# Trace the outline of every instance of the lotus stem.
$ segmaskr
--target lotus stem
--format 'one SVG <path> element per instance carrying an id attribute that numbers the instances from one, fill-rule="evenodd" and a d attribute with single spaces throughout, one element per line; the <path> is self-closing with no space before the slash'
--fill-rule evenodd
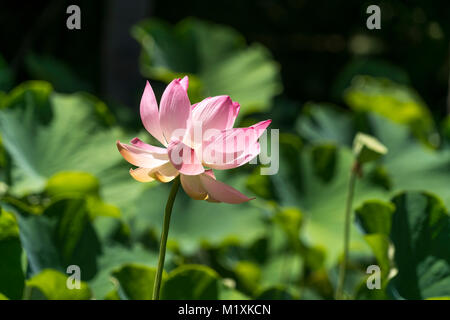
<path id="1" fill-rule="evenodd" d="M 167 240 L 169 231 L 170 222 L 172 211 L 173 206 L 180 183 L 180 176 L 178 175 L 174 180 L 168 199 L 166 204 L 162 230 L 161 234 L 159 255 L 158 262 L 157 270 L 154 283 L 153 294 L 152 296 L 153 300 L 159 300 L 161 283 L 166 251 Z"/>
<path id="2" fill-rule="evenodd" d="M 344 299 L 343 292 L 344 285 L 349 253 L 350 233 L 352 210 L 352 206 L 353 202 L 355 185 L 358 174 L 360 174 L 360 165 L 356 160 L 351 171 L 348 187 L 346 206 L 345 220 L 344 239 L 344 253 L 343 258 L 341 262 L 339 273 L 338 283 L 335 295 L 335 299 L 339 300 Z"/>

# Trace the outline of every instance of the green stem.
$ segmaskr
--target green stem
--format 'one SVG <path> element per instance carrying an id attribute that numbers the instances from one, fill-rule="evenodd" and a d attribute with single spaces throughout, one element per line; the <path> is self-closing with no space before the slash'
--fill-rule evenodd
<path id="1" fill-rule="evenodd" d="M 350 179 L 348 187 L 347 199 L 346 204 L 345 224 L 344 237 L 344 255 L 340 267 L 338 283 L 335 295 L 335 299 L 343 299 L 343 289 L 345 280 L 345 276 L 348 262 L 349 251 L 350 233 L 351 222 L 352 210 L 352 206 L 355 186 L 357 175 L 359 171 L 359 165 L 356 161 L 351 171 Z"/>
<path id="2" fill-rule="evenodd" d="M 167 201 L 165 211 L 163 225 L 160 242 L 160 246 L 158 263 L 157 272 L 155 278 L 154 286 L 153 291 L 153 300 L 159 300 L 159 298 L 161 283 L 164 266 L 165 257 L 167 240 L 168 236 L 170 221 L 172 210 L 176 195 L 179 188 L 180 182 L 180 177 L 175 178 Z"/>

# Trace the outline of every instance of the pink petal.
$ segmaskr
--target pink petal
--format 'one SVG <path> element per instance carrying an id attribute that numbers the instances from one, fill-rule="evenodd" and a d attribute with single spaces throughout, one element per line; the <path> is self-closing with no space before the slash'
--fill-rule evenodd
<path id="1" fill-rule="evenodd" d="M 124 158 L 130 163 L 138 167 L 151 168 L 151 169 L 162 165 L 168 162 L 168 156 L 166 152 L 162 153 L 156 152 L 152 152 L 148 150 L 132 145 L 123 144 L 119 141 L 117 141 L 116 144 L 119 151 Z M 157 149 L 165 150 L 161 148 Z"/>
<path id="2" fill-rule="evenodd" d="M 209 169 L 207 170 L 205 170 L 204 174 L 208 175 L 209 176 L 214 179 L 216 179 L 215 175 L 214 174 L 213 170 Z"/>
<path id="3" fill-rule="evenodd" d="M 260 146 L 258 142 L 251 147 L 244 151 L 240 153 L 227 153 L 223 154 L 217 153 L 213 159 L 215 161 L 209 162 L 209 158 L 205 158 L 205 165 L 213 169 L 224 170 L 236 168 L 241 166 L 247 163 L 256 157 L 260 152 Z"/>
<path id="4" fill-rule="evenodd" d="M 239 113 L 240 109 L 240 104 L 237 102 L 233 102 L 233 104 L 231 108 L 231 114 L 229 118 L 229 122 L 227 123 L 226 128 L 227 129 L 233 128 L 235 121 Z"/>
<path id="5" fill-rule="evenodd" d="M 167 145 L 162 132 L 160 125 L 159 114 L 157 102 L 153 91 L 148 81 L 147 80 L 144 92 L 141 99 L 140 106 L 140 113 L 143 124 L 147 131 L 164 145 Z"/>
<path id="6" fill-rule="evenodd" d="M 238 128 L 225 130 L 219 135 L 214 137 L 204 144 L 203 155 L 203 162 L 208 166 L 214 169 L 228 169 L 240 166 L 248 162 L 260 153 L 260 147 L 257 141 L 269 124 L 270 124 L 271 120 L 266 120 L 247 128 Z"/>
<path id="7" fill-rule="evenodd" d="M 183 77 L 180 81 L 180 83 L 185 90 L 186 91 L 188 90 L 189 82 L 188 76 Z"/>
<path id="8" fill-rule="evenodd" d="M 197 106 L 198 106 L 200 102 L 198 103 L 196 103 L 191 106 L 192 110 L 193 109 Z M 204 99 L 203 98 L 202 102 L 212 98 L 213 97 L 208 97 Z"/>
<path id="9" fill-rule="evenodd" d="M 129 142 L 133 145 L 140 148 L 145 149 L 153 153 L 163 154 L 167 154 L 167 149 L 165 148 L 158 147 L 151 145 L 145 143 L 138 138 L 136 137 Z"/>
<path id="10" fill-rule="evenodd" d="M 196 153 L 194 149 L 188 146 L 179 140 L 173 139 L 170 143 L 168 147 L 168 156 L 170 161 L 177 170 L 181 173 L 187 175 L 196 175 L 200 174 L 204 172 L 203 166 Z"/>
<path id="11" fill-rule="evenodd" d="M 180 79 L 175 79 L 168 85 L 163 94 L 161 99 L 159 116 L 161 128 L 164 136 L 167 142 L 170 142 L 175 130 L 179 133 L 187 128 L 191 117 L 191 105 L 186 91 L 182 84 Z"/>
<path id="12" fill-rule="evenodd" d="M 255 198 L 249 198 L 235 189 L 221 182 L 216 180 L 207 174 L 200 175 L 200 180 L 203 187 L 207 192 L 208 194 L 213 200 L 233 204 L 237 204 L 249 201 Z"/>
<path id="13" fill-rule="evenodd" d="M 239 104 L 232 101 L 229 96 L 217 96 L 205 99 L 196 105 L 192 112 L 192 120 L 194 125 L 201 125 L 204 132 L 209 129 L 222 130 L 232 128 L 233 125 L 239 110 Z"/>
<path id="14" fill-rule="evenodd" d="M 182 186 L 186 193 L 187 194 L 192 198 L 196 200 L 204 200 L 208 198 L 208 195 L 206 191 L 203 187 L 200 181 L 200 175 L 194 175 L 196 176 L 188 175 L 184 175 L 182 174 L 180 178 Z"/>

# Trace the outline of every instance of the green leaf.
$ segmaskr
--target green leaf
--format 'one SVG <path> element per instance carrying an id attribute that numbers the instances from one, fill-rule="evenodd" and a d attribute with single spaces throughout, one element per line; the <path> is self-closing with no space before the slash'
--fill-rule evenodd
<path id="1" fill-rule="evenodd" d="M 23 248 L 26 253 L 29 268 L 31 274 L 39 272 L 44 269 L 49 268 L 65 271 L 62 266 L 61 258 L 53 238 L 53 231 L 55 228 L 56 220 L 46 216 L 41 216 L 21 214 L 17 214 L 20 231 L 20 236 Z"/>
<path id="2" fill-rule="evenodd" d="M 90 289 L 86 283 L 82 281 L 80 284 L 80 289 L 69 289 L 67 286 L 67 281 L 68 277 L 62 273 L 51 269 L 47 269 L 34 276 L 26 282 L 27 287 L 26 289 L 29 299 L 40 299 L 44 298 L 50 300 L 85 300 L 90 299 L 91 295 Z"/>
<path id="3" fill-rule="evenodd" d="M 328 267 L 334 263 L 342 251 L 343 247 L 343 239 L 346 193 L 350 171 L 352 167 L 354 158 L 352 152 L 347 148 L 337 148 L 336 153 L 336 162 L 335 173 L 331 180 L 326 182 L 315 174 L 314 166 L 313 147 L 305 147 L 301 149 L 290 142 L 280 139 L 280 169 L 277 175 L 270 176 L 277 188 L 277 196 L 280 200 L 279 204 L 284 207 L 296 207 L 302 212 L 304 219 L 304 226 L 300 237 L 305 244 L 314 247 L 322 247 L 327 253 L 325 262 Z M 357 180 L 354 203 L 355 207 L 359 206 L 363 201 L 377 197 L 387 198 L 388 194 L 384 189 L 374 186 L 367 177 Z M 369 253 L 370 249 L 356 228 L 352 224 L 351 237 L 351 249 L 363 253 Z"/>
<path id="4" fill-rule="evenodd" d="M 208 267 L 200 265 L 184 265 L 172 271 L 167 278 L 162 287 L 161 294 L 161 299 L 168 300 L 217 300 L 219 297 L 221 283 L 218 274 L 213 270 Z"/>
<path id="5" fill-rule="evenodd" d="M 330 145 L 334 144 L 343 145 L 351 145 L 354 134 L 354 127 L 351 116 L 342 109 L 342 110 L 333 105 L 327 104 L 309 102 L 304 107 L 301 116 L 297 119 L 296 128 L 300 135 L 313 144 L 321 144 Z"/>
<path id="6" fill-rule="evenodd" d="M 91 195 L 98 196 L 100 187 L 98 179 L 94 176 L 88 173 L 84 172 L 63 172 L 65 171 L 57 173 L 48 179 L 46 187 L 46 192 L 51 196 L 82 196 Z"/>
<path id="7" fill-rule="evenodd" d="M 313 147 L 312 154 L 315 174 L 319 177 L 325 182 L 327 182 L 331 180 L 335 173 L 336 165 L 336 146 L 329 144 L 318 145 Z"/>
<path id="8" fill-rule="evenodd" d="M 302 149 L 280 136 L 280 170 L 278 174 L 270 177 L 273 184 L 277 186 L 276 195 L 280 200 L 280 205 L 298 207 L 305 216 L 305 227 L 301 237 L 308 243 L 325 248 L 327 252 L 327 266 L 338 256 L 342 249 L 343 216 L 349 171 L 352 165 L 353 156 L 345 146 L 341 146 L 337 152 L 335 177 L 327 183 L 323 183 L 314 174 L 314 165 L 311 160 L 312 147 L 307 146 Z M 406 127 L 392 122 L 381 116 L 369 114 L 367 120 L 372 134 L 389 149 L 389 153 L 382 157 L 381 161 L 390 179 L 391 188 L 387 190 L 374 183 L 372 175 L 365 175 L 357 181 L 354 203 L 355 208 L 359 207 L 364 201 L 371 199 L 387 200 L 396 193 L 403 190 L 428 190 L 440 196 L 449 207 L 450 205 L 450 190 L 447 185 L 450 180 L 450 172 L 448 168 L 449 150 L 445 149 L 437 151 L 428 149 L 411 137 L 410 130 Z M 351 237 L 351 247 L 353 251 L 370 252 L 369 248 L 358 230 L 352 226 Z M 370 163 L 363 171 L 372 172 L 373 167 Z M 334 113 L 330 111 L 329 118 Z M 327 201 L 322 200 L 325 195 Z"/>
<path id="9" fill-rule="evenodd" d="M 258 265 L 252 262 L 248 261 L 240 261 L 234 266 L 233 270 L 236 275 L 238 288 L 242 288 L 241 291 L 248 293 L 252 293 L 257 289 L 261 279 L 261 270 Z"/>
<path id="10" fill-rule="evenodd" d="M 1 97 L 0 104 L 1 109 L 9 108 L 10 109 L 19 109 L 23 114 L 27 108 L 33 109 L 28 113 L 31 113 L 30 117 L 34 117 L 43 123 L 47 124 L 51 117 L 51 109 L 49 101 L 49 98 L 53 90 L 52 86 L 48 83 L 43 81 L 28 81 L 19 85 L 13 89 L 7 94 Z M 31 119 L 23 118 L 28 121 Z"/>
<path id="11" fill-rule="evenodd" d="M 94 98 L 83 94 L 63 95 L 52 92 L 51 86 L 44 82 L 29 82 L 18 87 L 1 101 L 4 109 L 0 110 L 0 132 L 4 146 L 13 160 L 12 178 L 13 184 L 9 191 L 18 196 L 40 192 L 47 186 L 48 178 L 59 179 L 58 189 L 64 184 L 64 180 L 71 179 L 74 184 L 67 182 L 66 190 L 86 187 L 81 179 L 90 179 L 82 176 L 75 177 L 76 172 L 88 173 L 99 178 L 101 197 L 107 202 L 126 210 L 141 193 L 146 186 L 131 179 L 128 172 L 129 167 L 115 147 L 115 141 L 124 136 L 119 128 L 108 128 L 110 116 L 105 105 Z M 54 179 L 49 187 L 54 189 Z M 96 188 L 92 180 L 90 188 Z"/>
<path id="12" fill-rule="evenodd" d="M 111 291 L 106 295 L 105 296 L 104 300 L 121 300 L 119 294 L 117 290 L 113 290 Z"/>
<path id="13" fill-rule="evenodd" d="M 0 256 L 2 257 L 0 260 L 0 291 L 7 297 L 11 299 L 21 299 L 24 286 L 24 275 L 22 271 L 21 257 L 22 253 L 21 243 L 20 243 L 18 226 L 15 218 L 13 214 L 0 208 Z"/>
<path id="14" fill-rule="evenodd" d="M 258 300 L 294 300 L 299 298 L 296 295 L 286 288 L 282 286 L 276 286 L 274 287 L 268 288 L 264 290 L 257 295 L 255 299 Z"/>
<path id="15" fill-rule="evenodd" d="M 361 57 L 358 56 L 346 64 L 338 75 L 333 85 L 333 96 L 337 99 L 341 99 L 345 91 L 351 84 L 351 82 L 355 76 L 364 75 L 381 78 L 386 78 L 401 84 L 409 85 L 410 81 L 407 72 L 399 67 L 387 61 L 377 59 L 369 58 L 365 56 Z"/>
<path id="16" fill-rule="evenodd" d="M 98 259 L 98 271 L 94 278 L 89 281 L 90 286 L 96 299 L 103 299 L 107 294 L 116 289 L 115 285 L 111 279 L 111 273 L 124 265 L 136 264 L 137 263 L 141 265 L 152 266 L 156 266 L 157 262 L 157 252 L 152 251 L 138 244 L 128 247 L 116 244 L 112 245 L 104 246 L 101 254 Z M 166 263 L 170 263 L 171 259 L 171 255 L 169 253 L 166 257 Z"/>
<path id="17" fill-rule="evenodd" d="M 57 199 L 67 197 L 85 197 L 87 204 L 87 209 L 92 219 L 99 216 L 120 217 L 120 210 L 114 206 L 103 202 L 100 197 L 100 184 L 97 178 L 91 174 L 84 172 L 61 171 L 50 177 L 45 188 L 46 193 L 51 197 Z"/>
<path id="18" fill-rule="evenodd" d="M 400 194 L 392 199 L 396 207 L 392 223 L 392 228 L 390 236 L 395 247 L 395 260 L 398 270 L 398 274 L 391 282 L 394 295 L 398 295 L 407 299 L 423 299 L 450 295 L 450 246 L 450 217 L 441 200 L 431 194 L 420 192 L 409 192 Z"/>
<path id="19" fill-rule="evenodd" d="M 365 168 L 374 182 L 378 185 L 382 184 L 392 195 L 401 190 L 428 190 L 442 198 L 447 206 L 450 206 L 450 190 L 447 186 L 450 178 L 450 170 L 448 170 L 448 160 L 450 156 L 450 148 L 444 148 L 440 150 L 431 150 L 412 137 L 410 128 L 400 125 L 384 117 L 370 112 L 362 119 L 336 114 L 334 108 L 320 108 L 321 112 L 328 122 L 336 127 L 348 128 L 355 127 L 357 121 L 363 120 L 366 127 L 370 128 L 369 133 L 386 146 L 389 151 L 381 160 L 382 169 Z M 328 143 L 330 139 L 323 135 L 320 127 L 310 127 L 311 132 L 308 136 L 315 136 L 314 145 Z M 335 130 L 333 133 L 335 142 L 341 146 L 348 146 L 347 139 L 349 130 Z M 308 116 L 303 114 L 298 120 L 300 124 L 303 118 Z"/>
<path id="20" fill-rule="evenodd" d="M 0 294 L 0 300 L 9 300 L 6 296 L 1 293 Z"/>
<path id="21" fill-rule="evenodd" d="M 86 200 L 78 198 L 67 198 L 58 200 L 51 203 L 45 209 L 42 215 L 30 215 L 15 208 L 19 223 L 21 241 L 24 249 L 27 255 L 28 264 L 30 273 L 35 274 L 43 270 L 49 268 L 65 272 L 67 265 L 78 265 L 83 271 L 82 275 L 83 279 L 91 279 L 97 270 L 96 259 L 100 252 L 101 248 L 97 235 L 91 223 Z"/>
<path id="22" fill-rule="evenodd" d="M 274 216 L 274 221 L 279 224 L 290 240 L 292 245 L 296 245 L 296 242 L 298 242 L 300 234 L 300 230 L 304 221 L 303 213 L 296 208 L 284 208 L 280 211 Z"/>
<path id="23" fill-rule="evenodd" d="M 249 300 L 250 298 L 246 295 L 235 289 L 226 285 L 226 281 L 224 278 L 220 291 L 219 296 L 219 300 Z"/>
<path id="24" fill-rule="evenodd" d="M 450 149 L 434 150 L 424 146 L 411 137 L 410 131 L 404 126 L 398 125 L 380 116 L 370 114 L 368 118 L 372 133 L 389 151 L 382 159 L 383 165 L 386 169 L 392 182 L 391 195 L 403 190 L 412 191 L 426 190 L 440 197 L 444 202 L 447 207 L 450 207 L 450 188 L 448 188 L 448 181 L 450 181 L 449 158 L 450 160 Z"/>
<path id="25" fill-rule="evenodd" d="M 379 265 L 381 272 L 382 279 L 386 279 L 391 271 L 391 259 L 389 255 L 389 251 L 391 247 L 391 244 L 388 235 L 384 234 L 367 234 L 364 238 L 367 242 L 371 248 L 374 255 Z M 383 285 L 387 284 L 384 281 Z"/>
<path id="26" fill-rule="evenodd" d="M 426 138 L 429 133 L 434 130 L 433 120 L 427 107 L 418 94 L 408 87 L 391 81 L 391 80 L 380 78 L 374 78 L 367 76 L 358 76 L 353 79 L 352 84 L 346 91 L 344 98 L 346 102 L 353 110 L 360 111 L 372 111 L 399 123 L 408 124 L 417 135 Z"/>
<path id="27" fill-rule="evenodd" d="M 420 192 L 404 192 L 394 197 L 391 204 L 385 204 L 374 202 L 367 203 L 357 210 L 357 214 L 365 232 L 367 232 L 366 239 L 370 244 L 382 271 L 383 279 L 387 278 L 388 274 L 395 270 L 396 276 L 388 283 L 388 293 L 396 299 L 422 299 L 445 296 L 449 296 L 450 280 L 450 265 L 449 261 L 450 251 L 447 244 L 450 239 L 450 216 L 440 199 L 428 193 Z M 391 241 L 395 249 L 394 260 L 397 268 L 392 270 L 390 251 Z"/>
<path id="28" fill-rule="evenodd" d="M 363 229 L 365 233 L 372 234 L 378 233 L 381 234 L 389 235 L 391 228 L 392 216 L 396 207 L 390 203 L 385 202 L 377 200 L 368 200 L 359 207 L 355 209 L 356 217 L 357 220 Z"/>
<path id="29" fill-rule="evenodd" d="M 56 224 L 53 233 L 53 241 L 58 249 L 63 267 L 73 264 L 80 265 L 83 269 L 83 275 L 85 279 L 90 279 L 96 272 L 96 258 L 100 252 L 100 244 L 90 221 L 89 213 L 86 200 L 82 199 L 62 199 L 53 203 L 44 211 L 44 215 L 56 219 Z"/>
<path id="30" fill-rule="evenodd" d="M 281 91 L 282 87 L 279 75 L 279 67 L 272 59 L 267 49 L 257 44 L 246 46 L 244 38 L 234 30 L 228 27 L 204 22 L 190 17 L 173 27 L 152 18 L 142 22 L 133 27 L 132 34 L 142 46 L 141 69 L 144 76 L 157 80 L 168 82 L 174 78 L 186 74 L 191 75 L 190 79 L 189 94 L 192 102 L 211 96 L 227 94 L 234 100 L 241 104 L 241 113 L 245 114 L 249 112 L 268 110 L 273 97 Z"/>
<path id="31" fill-rule="evenodd" d="M 120 286 L 119 291 L 119 295 L 131 300 L 151 300 L 152 298 L 154 282 L 156 274 L 156 268 L 143 265 L 133 264 L 127 264 L 112 272 L 112 274 L 118 281 Z M 163 272 L 162 284 L 167 277 L 167 274 Z"/>
<path id="32" fill-rule="evenodd" d="M 282 253 L 273 254 L 269 257 L 267 261 L 262 267 L 261 281 L 259 283 L 258 289 L 271 287 L 279 285 L 285 285 L 287 286 L 299 281 L 304 263 L 302 258 L 297 254 L 290 252 Z"/>

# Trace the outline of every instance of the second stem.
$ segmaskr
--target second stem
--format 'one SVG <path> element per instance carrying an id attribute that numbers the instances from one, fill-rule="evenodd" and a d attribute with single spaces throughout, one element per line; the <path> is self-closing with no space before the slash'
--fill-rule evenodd
<path id="1" fill-rule="evenodd" d="M 345 281 L 345 277 L 348 261 L 349 252 L 350 234 L 351 220 L 352 212 L 352 208 L 354 193 L 355 185 L 357 176 L 360 169 L 359 163 L 356 161 L 353 166 L 351 171 L 349 184 L 348 189 L 346 205 L 345 221 L 344 238 L 344 254 L 342 262 L 340 267 L 338 283 L 335 296 L 336 299 L 343 299 L 343 289 Z"/>

